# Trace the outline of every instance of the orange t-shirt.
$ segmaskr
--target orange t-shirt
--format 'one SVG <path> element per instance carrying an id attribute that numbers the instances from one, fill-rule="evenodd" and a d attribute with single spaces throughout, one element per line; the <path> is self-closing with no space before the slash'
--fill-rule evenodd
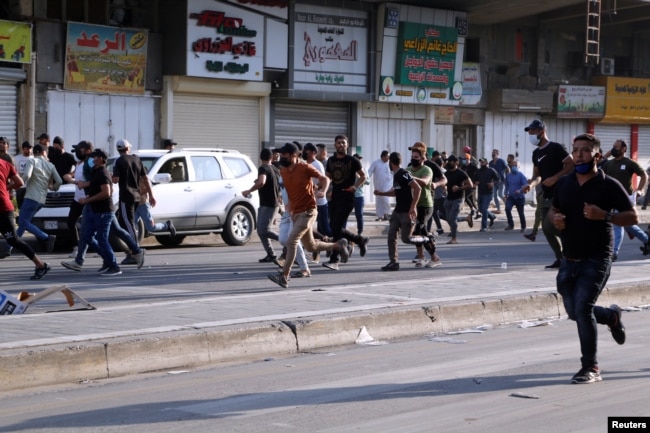
<path id="1" fill-rule="evenodd" d="M 280 171 L 287 194 L 289 198 L 290 214 L 297 214 L 316 207 L 315 193 L 312 178 L 321 176 L 320 172 L 310 164 L 304 162 L 300 162 L 289 168 L 283 167 Z"/>

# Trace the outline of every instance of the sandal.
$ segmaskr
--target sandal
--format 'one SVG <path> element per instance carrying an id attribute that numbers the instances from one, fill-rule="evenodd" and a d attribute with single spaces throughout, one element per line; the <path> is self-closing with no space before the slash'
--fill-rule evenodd
<path id="1" fill-rule="evenodd" d="M 291 274 L 291 278 L 307 278 L 311 277 L 311 273 L 309 271 L 305 270 L 300 270 Z"/>

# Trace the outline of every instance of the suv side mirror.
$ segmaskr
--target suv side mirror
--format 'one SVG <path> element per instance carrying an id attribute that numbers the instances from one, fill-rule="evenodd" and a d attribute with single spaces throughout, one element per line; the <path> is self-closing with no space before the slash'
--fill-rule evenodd
<path id="1" fill-rule="evenodd" d="M 171 174 L 167 173 L 159 173 L 155 175 L 154 176 L 152 182 L 155 184 L 165 184 L 170 183 L 172 179 Z"/>

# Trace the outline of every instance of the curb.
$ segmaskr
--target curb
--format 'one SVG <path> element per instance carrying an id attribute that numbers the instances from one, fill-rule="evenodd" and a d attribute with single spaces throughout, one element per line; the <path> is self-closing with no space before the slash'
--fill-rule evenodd
<path id="1" fill-rule="evenodd" d="M 41 386 L 104 379 L 162 370 L 203 366 L 225 362 L 294 354 L 330 347 L 354 344 L 363 326 L 375 340 L 389 340 L 477 327 L 481 325 L 499 325 L 534 319 L 559 319 L 565 315 L 561 299 L 555 292 L 541 292 L 536 294 L 498 299 L 488 298 L 471 302 L 428 304 L 412 307 L 382 308 L 374 311 L 277 322 L 265 322 L 214 328 L 194 328 L 142 336 L 137 335 L 71 345 L 62 343 L 29 349 L 9 349 L 0 353 L 0 381 L 5 391 Z M 613 303 L 629 306 L 650 305 L 650 293 L 643 284 L 603 289 L 599 304 L 606 305 Z"/>

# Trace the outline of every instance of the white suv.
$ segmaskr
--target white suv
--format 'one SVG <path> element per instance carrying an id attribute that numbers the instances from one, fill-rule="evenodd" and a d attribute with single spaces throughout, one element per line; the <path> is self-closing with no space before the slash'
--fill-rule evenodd
<path id="1" fill-rule="evenodd" d="M 258 194 L 252 194 L 250 198 L 243 197 L 240 192 L 250 188 L 257 177 L 257 168 L 247 156 L 235 150 L 186 148 L 171 151 L 161 150 L 141 150 L 133 153 L 141 159 L 152 183 L 156 206 L 150 211 L 156 222 L 173 221 L 177 235 L 173 237 L 168 233 L 162 234 L 146 233 L 140 221 L 140 237 L 154 235 L 157 241 L 166 246 L 177 246 L 189 235 L 220 233 L 227 245 L 244 245 L 249 241 L 255 229 L 257 209 L 259 205 Z M 69 240 L 67 220 L 68 210 L 74 194 L 74 184 L 65 184 L 56 192 L 48 192 L 47 201 L 33 219 L 33 223 L 46 232 L 58 234 L 56 239 Z M 113 158 L 108 162 L 108 168 L 111 173 Z"/>

